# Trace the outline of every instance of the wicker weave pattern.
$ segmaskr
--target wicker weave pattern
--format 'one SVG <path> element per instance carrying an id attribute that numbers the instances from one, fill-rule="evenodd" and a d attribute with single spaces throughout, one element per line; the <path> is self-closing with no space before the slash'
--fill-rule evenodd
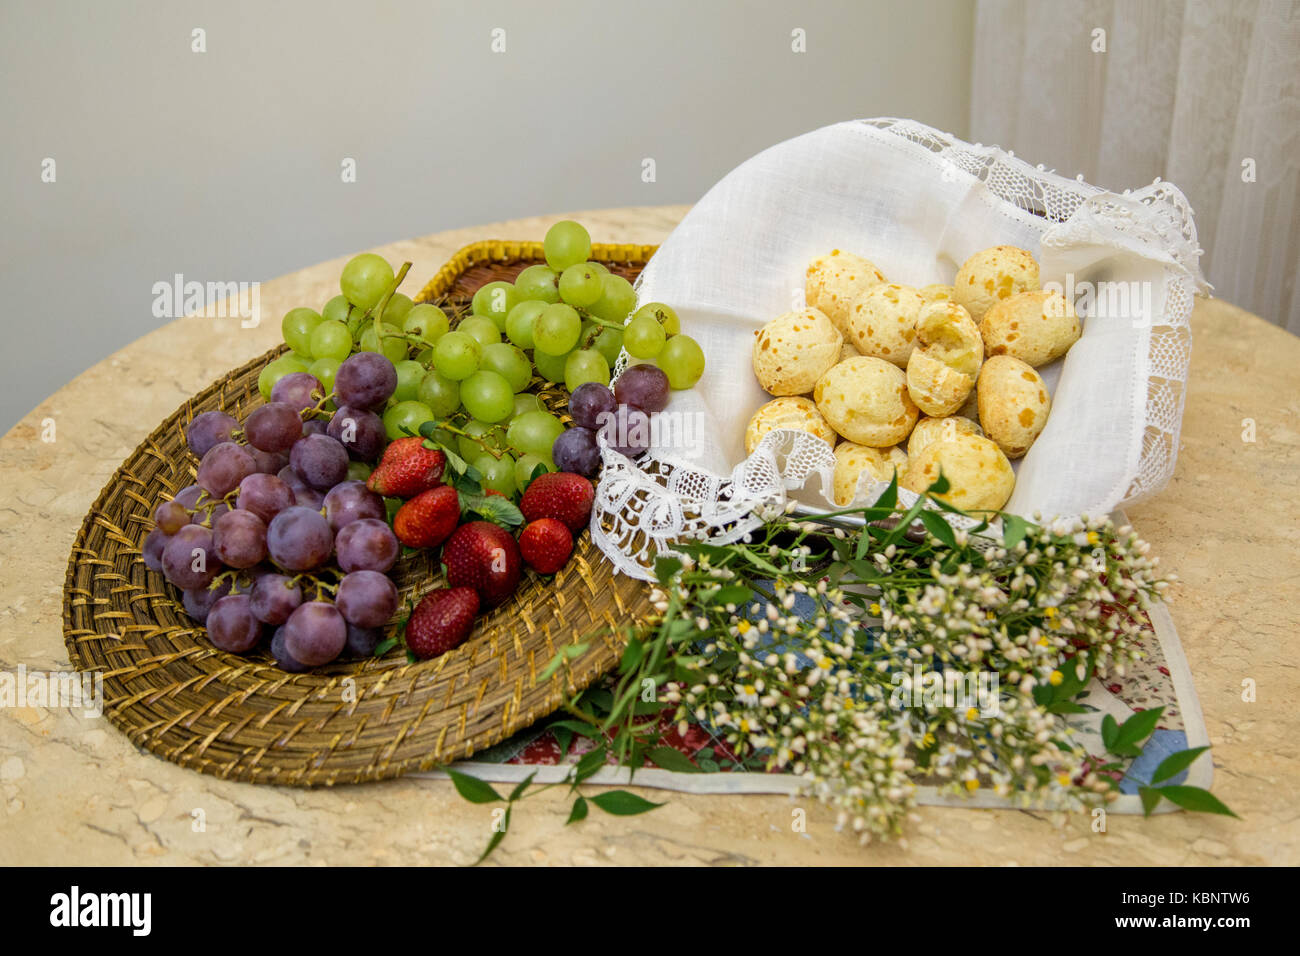
<path id="1" fill-rule="evenodd" d="M 70 557 L 64 591 L 64 639 L 74 667 L 103 674 L 105 715 L 138 746 L 194 770 L 245 781 L 309 786 L 378 780 L 451 762 L 493 744 L 556 709 L 566 694 L 581 689 L 617 663 L 623 644 L 610 630 L 650 612 L 645 587 L 615 574 L 585 534 L 567 567 L 547 582 L 528 572 L 514 598 L 481 618 L 467 644 L 434 660 L 410 665 L 400 648 L 377 660 L 343 661 L 303 674 L 285 674 L 262 652 L 244 658 L 218 651 L 184 612 L 176 590 L 142 564 L 141 549 L 156 503 L 194 480 L 196 463 L 185 448 L 184 428 L 196 413 L 221 408 L 241 419 L 262 401 L 255 380 L 265 362 L 283 347 L 247 364 L 195 396 L 163 422 L 126 460 L 100 494 L 81 527 Z M 416 298 L 461 307 L 480 284 L 509 278 L 542 258 L 541 243 L 491 241 L 473 244 L 458 252 Z M 401 559 L 393 574 L 404 602 L 443 582 L 435 560 L 426 552 Z M 592 253 L 612 270 L 633 279 L 654 249 L 649 246 L 597 246 Z M 534 678 L 563 646 L 585 641 L 590 645 L 543 684 Z"/>

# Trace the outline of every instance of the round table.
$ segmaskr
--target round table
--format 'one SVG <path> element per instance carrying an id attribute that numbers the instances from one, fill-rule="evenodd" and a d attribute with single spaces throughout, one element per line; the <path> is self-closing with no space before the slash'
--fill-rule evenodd
<path id="1" fill-rule="evenodd" d="M 1295 864 L 1300 861 L 1300 821 L 1293 809 L 1300 774 L 1293 726 L 1300 673 L 1286 651 L 1300 625 L 1293 592 L 1300 521 L 1294 489 L 1300 466 L 1300 403 L 1294 385 L 1300 339 L 1225 302 L 1202 299 L 1192 317 L 1195 346 L 1176 475 L 1164 493 L 1128 510 L 1134 524 L 1181 582 L 1170 594 L 1172 614 L 1191 666 L 1214 748 L 1215 791 L 1243 820 L 1182 813 L 1147 819 L 1111 814 L 1106 833 L 1093 833 L 1090 815 L 1057 816 L 1033 812 L 921 808 L 904 845 L 859 846 L 850 834 L 835 832 L 833 813 L 810 799 L 644 792 L 667 806 L 633 819 L 594 814 L 580 825 L 566 826 L 562 791 L 550 791 L 516 808 L 510 834 L 492 859 L 505 863 L 1056 864 Z M 139 752 L 104 719 L 86 719 L 78 709 L 0 708 L 0 846 L 9 864 L 401 863 L 473 862 L 491 834 L 491 808 L 463 802 L 447 781 L 410 779 L 315 791 L 225 782 Z M 118 465 L 156 424 L 197 390 L 279 342 L 278 317 L 296 304 L 320 305 L 336 292 L 343 257 L 264 283 L 261 288 L 262 324 L 245 330 L 236 319 L 184 318 L 163 326 L 94 366 L 49 397 L 0 440 L 0 670 L 70 670 L 61 632 L 61 593 L 69 551 L 86 510 Z M 555 217 L 538 217 L 438 233 L 376 249 L 392 262 L 413 261 L 411 288 L 418 289 L 460 246 L 482 238 L 540 239 Z M 574 212 L 599 241 L 657 243 L 681 220 L 687 206 Z M 806 833 L 791 832 L 793 807 L 807 809 Z M 1243 683 L 1252 681 L 1255 699 L 1243 700 Z"/>

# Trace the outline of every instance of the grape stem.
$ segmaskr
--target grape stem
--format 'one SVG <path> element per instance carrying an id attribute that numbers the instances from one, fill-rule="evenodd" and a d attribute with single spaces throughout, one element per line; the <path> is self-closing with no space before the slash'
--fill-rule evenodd
<path id="1" fill-rule="evenodd" d="M 596 316 L 585 310 L 579 309 L 577 311 L 587 319 L 601 326 L 621 331 L 625 329 L 625 324 L 621 322 L 617 322 L 606 320 Z"/>
<path id="2" fill-rule="evenodd" d="M 380 300 L 370 311 L 374 313 L 373 318 L 373 325 L 377 342 L 381 342 L 383 337 L 382 324 L 382 317 L 384 310 L 411 267 L 412 263 L 408 261 L 401 266 L 392 282 Z"/>
<path id="3" fill-rule="evenodd" d="M 471 434 L 451 424 L 451 419 L 439 423 L 436 427 L 462 437 L 466 438 L 479 445 L 486 452 L 491 455 L 494 459 L 499 460 L 505 454 L 504 450 L 495 450 L 491 447 L 481 438 Z"/>
<path id="4" fill-rule="evenodd" d="M 325 405 L 336 398 L 335 393 L 331 392 L 320 399 L 314 406 L 302 409 L 300 413 L 303 417 L 304 421 L 327 413 Z"/>

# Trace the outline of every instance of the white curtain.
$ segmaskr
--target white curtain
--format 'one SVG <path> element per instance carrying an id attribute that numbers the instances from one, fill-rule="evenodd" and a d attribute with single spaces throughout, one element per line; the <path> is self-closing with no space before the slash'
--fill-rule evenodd
<path id="1" fill-rule="evenodd" d="M 1291 0 L 977 0 L 969 139 L 1013 150 L 1023 159 L 1116 191 L 1146 185 L 1159 176 L 1183 189 L 1193 209 L 1203 254 L 1201 265 L 1216 294 L 1300 335 L 1300 204 L 1300 4 Z"/>

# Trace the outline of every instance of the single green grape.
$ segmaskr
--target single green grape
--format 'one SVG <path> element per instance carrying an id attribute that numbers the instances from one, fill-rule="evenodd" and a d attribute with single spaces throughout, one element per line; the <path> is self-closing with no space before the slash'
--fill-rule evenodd
<path id="1" fill-rule="evenodd" d="M 281 324 L 282 338 L 294 352 L 311 356 L 310 339 L 312 331 L 322 322 L 322 316 L 314 310 L 306 307 L 301 307 L 290 310 L 283 318 Z"/>
<path id="2" fill-rule="evenodd" d="M 426 405 L 441 419 L 449 417 L 460 407 L 461 403 L 459 383 L 444 376 L 436 370 L 429 370 L 423 377 L 417 389 L 416 399 Z"/>
<path id="3" fill-rule="evenodd" d="M 499 459 L 485 452 L 472 461 L 473 466 L 483 475 L 481 483 L 485 490 L 494 490 L 508 497 L 513 497 L 516 491 L 516 461 L 509 453 L 503 453 Z"/>
<path id="4" fill-rule="evenodd" d="M 624 346 L 629 354 L 637 358 L 651 359 L 658 355 L 664 346 L 666 336 L 663 328 L 653 317 L 637 313 L 624 329 Z"/>
<path id="5" fill-rule="evenodd" d="M 514 391 L 507 380 L 497 372 L 485 368 L 481 368 L 462 382 L 460 389 L 462 403 L 467 411 L 476 419 L 489 423 L 501 422 L 509 418 L 513 410 L 513 401 Z"/>
<path id="6" fill-rule="evenodd" d="M 340 289 L 352 304 L 363 310 L 368 310 L 377 304 L 393 281 L 394 273 L 390 264 L 384 258 L 372 253 L 364 253 L 354 257 L 345 265 L 340 278 Z"/>
<path id="7" fill-rule="evenodd" d="M 459 382 L 469 377 L 479 368 L 482 347 L 477 339 L 467 332 L 455 330 L 441 336 L 435 346 L 433 359 L 436 370 L 446 378 Z"/>
<path id="8" fill-rule="evenodd" d="M 498 280 L 486 284 L 478 289 L 473 296 L 471 307 L 473 314 L 488 317 L 494 322 L 499 332 L 504 331 L 508 313 L 520 300 L 514 286 L 509 282 Z"/>
<path id="9" fill-rule="evenodd" d="M 420 304 L 414 306 L 407 314 L 402 323 L 402 329 L 406 334 L 416 336 L 431 345 L 435 344 L 439 338 L 449 330 L 449 320 L 443 309 L 431 304 Z"/>
<path id="10" fill-rule="evenodd" d="M 568 267 L 585 262 L 590 257 L 591 249 L 590 233 L 580 224 L 570 219 L 555 223 L 547 232 L 543 245 L 547 265 L 556 272 L 561 272 Z"/>
<path id="11" fill-rule="evenodd" d="M 520 452 L 532 454 L 549 458 L 554 441 L 566 429 L 559 419 L 546 411 L 525 412 L 511 420 L 506 433 L 506 441 L 509 447 Z"/>
<path id="12" fill-rule="evenodd" d="M 610 380 L 610 367 L 603 355 L 595 349 L 580 349 L 570 353 L 566 360 L 565 371 L 565 386 L 571 393 L 581 385 L 588 382 L 596 382 L 602 385 L 608 385 Z"/>
<path id="13" fill-rule="evenodd" d="M 581 320 L 576 310 L 569 305 L 561 303 L 549 305 L 537 319 L 533 326 L 533 335 L 536 351 L 555 356 L 567 354 L 577 344 L 581 329 Z"/>
<path id="14" fill-rule="evenodd" d="M 512 418 L 529 411 L 546 411 L 545 405 L 538 395 L 528 392 L 519 392 L 514 397 L 514 408 L 512 414 Z"/>
<path id="15" fill-rule="evenodd" d="M 381 343 L 377 337 L 373 323 L 368 323 L 362 330 L 358 341 L 359 351 L 377 352 L 381 353 L 395 365 L 407 357 L 407 344 L 400 334 L 387 334 L 396 331 L 384 325 L 385 333 Z"/>
<path id="16" fill-rule="evenodd" d="M 624 333 L 622 329 L 604 328 L 596 339 L 593 347 L 603 355 L 611 368 L 616 363 L 623 346 Z"/>
<path id="17" fill-rule="evenodd" d="M 515 474 L 516 486 L 520 492 L 524 491 L 533 479 L 535 470 L 540 466 L 544 472 L 552 472 L 557 469 L 549 456 L 543 457 L 529 453 L 520 456 L 515 462 Z"/>
<path id="18" fill-rule="evenodd" d="M 353 339 L 345 324 L 341 321 L 327 319 L 318 324 L 310 334 L 310 353 L 317 358 L 332 358 L 342 362 L 352 353 Z"/>
<path id="19" fill-rule="evenodd" d="M 484 346 L 480 362 L 480 368 L 496 372 L 508 382 L 513 392 L 519 392 L 526 389 L 532 378 L 532 366 L 526 355 L 514 345 L 504 342 Z"/>
<path id="20" fill-rule="evenodd" d="M 327 321 L 337 321 L 346 323 L 350 311 L 352 307 L 345 296 L 340 294 L 335 296 L 328 301 L 321 311 L 322 318 Z"/>
<path id="21" fill-rule="evenodd" d="M 592 268 L 590 263 L 579 263 L 565 269 L 560 276 L 559 287 L 561 299 L 572 306 L 586 308 L 596 303 L 603 293 L 603 275 Z"/>
<path id="22" fill-rule="evenodd" d="M 420 385 L 426 374 L 424 367 L 414 360 L 404 359 L 393 364 L 397 374 L 397 385 L 392 397 L 395 401 L 399 402 L 418 399 L 417 393 Z"/>
<path id="23" fill-rule="evenodd" d="M 402 327 L 405 319 L 414 306 L 413 300 L 404 294 L 396 291 L 390 298 L 384 308 L 381 318 L 385 323 L 393 324 L 398 327 Z"/>
<path id="24" fill-rule="evenodd" d="M 539 375 L 548 382 L 559 383 L 564 382 L 564 372 L 568 354 L 556 356 L 549 355 L 539 350 L 535 350 L 533 354 L 533 360 Z"/>
<path id="25" fill-rule="evenodd" d="M 514 288 L 520 301 L 540 301 L 548 304 L 559 302 L 558 277 L 556 272 L 546 265 L 539 264 L 525 268 L 515 279 Z"/>
<path id="26" fill-rule="evenodd" d="M 268 363 L 259 374 L 258 381 L 259 390 L 265 400 L 270 402 L 271 390 L 279 379 L 288 374 L 295 372 L 306 372 L 308 367 L 304 362 L 290 355 L 283 355 Z"/>
<path id="27" fill-rule="evenodd" d="M 410 400 L 399 402 L 388 408 L 382 416 L 386 434 L 390 440 L 419 434 L 419 428 L 424 423 L 438 420 L 433 411 L 426 405 L 418 401 Z"/>
<path id="28" fill-rule="evenodd" d="M 535 347 L 533 329 L 536 321 L 548 304 L 538 300 L 527 300 L 519 303 L 508 314 L 506 322 L 506 335 L 513 344 L 522 349 L 531 349 Z"/>
<path id="29" fill-rule="evenodd" d="M 501 331 L 492 319 L 482 315 L 471 315 L 462 319 L 457 327 L 459 331 L 472 335 L 483 347 L 501 341 Z"/>
<path id="30" fill-rule="evenodd" d="M 610 274 L 609 269 L 602 263 L 596 260 L 589 260 L 586 264 L 603 276 Z"/>
<path id="31" fill-rule="evenodd" d="M 609 321 L 623 323 L 636 306 L 636 294 L 631 283 L 623 277 L 608 273 L 602 276 L 602 295 L 588 310 L 597 317 Z"/>
<path id="32" fill-rule="evenodd" d="M 347 468 L 347 480 L 361 481 L 365 481 L 369 476 L 373 470 L 370 465 L 360 461 L 350 461 Z"/>
<path id="33" fill-rule="evenodd" d="M 496 452 L 505 451 L 503 442 L 504 430 L 498 426 L 472 419 L 460 429 L 466 434 L 457 436 L 456 445 L 459 454 L 468 462 L 472 462 L 480 455 L 484 453 L 484 445 Z"/>
<path id="34" fill-rule="evenodd" d="M 677 335 L 680 331 L 680 322 L 676 312 L 670 307 L 660 302 L 651 302 L 640 307 L 633 316 L 634 320 L 639 317 L 645 317 L 653 320 L 662 326 L 666 336 Z"/>
<path id="35" fill-rule="evenodd" d="M 327 357 L 317 359 L 308 366 L 308 372 L 320 382 L 326 394 L 333 393 L 335 377 L 341 364 L 340 359 Z"/>
<path id="36" fill-rule="evenodd" d="M 671 388 L 679 390 L 693 387 L 703 374 L 705 367 L 705 357 L 702 349 L 695 340 L 686 335 L 678 334 L 669 338 L 656 359 L 656 363 L 667 375 Z"/>

